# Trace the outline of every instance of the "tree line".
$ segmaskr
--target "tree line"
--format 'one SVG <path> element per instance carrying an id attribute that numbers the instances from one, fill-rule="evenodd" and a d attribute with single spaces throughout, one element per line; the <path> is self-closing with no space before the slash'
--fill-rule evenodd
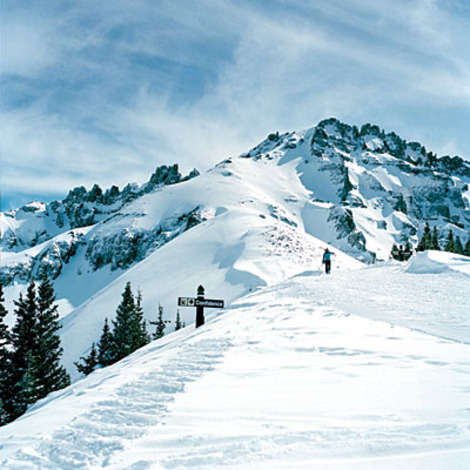
<path id="1" fill-rule="evenodd" d="M 436 226 L 431 229 L 430 224 L 426 222 L 421 239 L 419 241 L 416 247 L 416 251 L 434 250 L 450 252 L 463 255 L 470 256 L 470 233 L 464 246 L 459 236 L 454 236 L 452 229 L 450 229 L 443 245 L 440 242 L 441 237 Z M 400 261 L 408 259 L 411 255 L 413 250 L 411 244 L 407 241 L 404 247 L 401 244 L 399 247 L 395 244 L 392 246 L 391 257 Z"/>
<path id="2" fill-rule="evenodd" d="M 110 326 L 109 321 L 105 318 L 101 336 L 97 344 L 92 343 L 89 354 L 80 358 L 75 364 L 78 371 L 86 375 L 99 368 L 108 366 L 120 360 L 151 341 L 162 338 L 168 325 L 171 321 L 163 319 L 163 307 L 159 305 L 157 319 L 148 323 L 155 326 L 155 331 L 149 334 L 142 306 L 142 296 L 140 291 L 134 297 L 131 287 L 131 283 L 128 281 L 122 294 L 122 299 L 116 311 L 116 315 Z M 180 317 L 179 311 L 177 310 L 174 330 L 177 331 L 185 326 Z"/>
<path id="3" fill-rule="evenodd" d="M 58 332 L 61 327 L 53 286 L 48 278 L 44 273 L 38 286 L 34 281 L 28 285 L 25 296 L 20 292 L 18 300 L 14 300 L 16 321 L 11 330 L 7 326 L 5 320 L 8 313 L 4 305 L 3 287 L 0 282 L 0 426 L 13 421 L 24 413 L 30 405 L 54 391 L 60 390 L 70 384 L 70 377 L 60 362 L 63 353 Z M 149 333 L 142 306 L 142 296 L 139 291 L 135 297 L 131 289 L 131 284 L 127 283 L 123 292 L 121 302 L 117 308 L 115 317 L 111 324 L 105 319 L 99 343 L 92 344 L 88 355 L 80 358 L 75 364 L 79 372 L 87 375 L 98 368 L 105 367 L 118 361 L 153 340 L 163 337 L 170 321 L 163 319 L 163 308 L 159 306 L 156 321 L 148 322 L 155 327 L 154 333 Z M 174 330 L 185 327 L 177 310 Z"/>
<path id="4" fill-rule="evenodd" d="M 58 312 L 52 285 L 47 277 L 43 276 L 38 287 L 34 281 L 29 284 L 25 296 L 21 293 L 15 303 L 16 321 L 10 332 L 5 323 L 7 312 L 3 304 L 4 300 L 3 288 L 0 283 L 0 425 L 10 422 L 22 415 L 31 404 L 52 392 L 60 389 L 70 384 L 70 378 L 60 361 L 63 351 L 58 333 L 60 328 Z"/>

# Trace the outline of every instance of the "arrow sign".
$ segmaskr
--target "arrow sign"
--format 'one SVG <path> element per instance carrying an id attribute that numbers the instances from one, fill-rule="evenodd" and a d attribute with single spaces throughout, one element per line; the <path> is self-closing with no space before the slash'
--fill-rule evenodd
<path id="1" fill-rule="evenodd" d="M 200 299 L 196 298 L 195 301 L 195 306 L 211 308 L 224 308 L 224 300 L 216 299 Z"/>
<path id="2" fill-rule="evenodd" d="M 196 305 L 195 303 L 196 299 L 192 297 L 178 297 L 178 306 L 191 307 L 195 307 Z"/>

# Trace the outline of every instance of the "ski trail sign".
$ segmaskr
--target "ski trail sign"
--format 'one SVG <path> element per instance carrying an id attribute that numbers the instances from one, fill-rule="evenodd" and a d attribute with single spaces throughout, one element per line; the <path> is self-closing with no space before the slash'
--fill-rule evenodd
<path id="1" fill-rule="evenodd" d="M 199 286 L 197 290 L 197 297 L 178 297 L 178 306 L 185 307 L 196 307 L 196 328 L 203 325 L 205 321 L 204 314 L 204 308 L 217 308 L 221 309 L 224 308 L 224 300 L 218 299 L 206 299 L 204 296 L 205 291 L 203 286 Z"/>
<path id="2" fill-rule="evenodd" d="M 179 297 L 178 300 L 178 306 L 191 307 L 192 307 L 196 306 L 195 301 L 196 303 L 196 299 L 192 297 Z"/>

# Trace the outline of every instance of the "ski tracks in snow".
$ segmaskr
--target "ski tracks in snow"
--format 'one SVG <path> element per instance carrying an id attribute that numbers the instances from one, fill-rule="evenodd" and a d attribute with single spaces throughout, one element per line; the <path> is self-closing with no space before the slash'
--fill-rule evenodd
<path id="1" fill-rule="evenodd" d="M 107 399 L 96 402 L 88 411 L 77 416 L 67 425 L 60 428 L 50 438 L 34 448 L 24 448 L 2 462 L 1 465 L 4 470 L 77 470 L 105 467 L 114 453 L 123 451 L 128 443 L 135 439 L 140 438 L 154 427 L 163 421 L 168 411 L 168 406 L 177 395 L 184 392 L 186 385 L 212 370 L 221 362 L 225 352 L 231 345 L 229 340 L 222 338 L 198 338 L 198 340 L 183 342 L 172 351 L 167 361 L 156 362 L 154 370 L 120 386 Z"/>

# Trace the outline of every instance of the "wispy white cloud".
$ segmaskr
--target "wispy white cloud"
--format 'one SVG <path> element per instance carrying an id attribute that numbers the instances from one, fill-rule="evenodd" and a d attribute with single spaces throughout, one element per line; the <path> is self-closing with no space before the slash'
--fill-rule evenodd
<path id="1" fill-rule="evenodd" d="M 470 119 L 470 64 L 468 46 L 470 39 L 470 18 L 450 2 L 424 0 L 303 2 L 299 0 L 263 2 L 201 0 L 196 4 L 187 0 L 154 2 L 137 0 L 130 6 L 125 0 L 112 2 L 44 3 L 34 9 L 15 8 L 7 16 L 5 35 L 11 47 L 2 60 L 6 96 L 0 118 L 4 137 L 1 147 L 4 182 L 9 191 L 23 191 L 34 186 L 39 194 L 52 185 L 66 189 L 69 185 L 97 182 L 103 185 L 145 180 L 155 164 L 180 162 L 186 170 L 194 166 L 205 169 L 224 157 L 245 151 L 270 131 L 305 127 L 331 115 L 359 124 L 370 120 L 413 139 L 428 138 L 436 148 L 446 148 L 446 142 L 458 142 L 454 148 L 466 149 L 470 142 L 469 134 L 452 122 Z M 41 182 L 31 176 L 40 167 L 43 171 Z"/>

